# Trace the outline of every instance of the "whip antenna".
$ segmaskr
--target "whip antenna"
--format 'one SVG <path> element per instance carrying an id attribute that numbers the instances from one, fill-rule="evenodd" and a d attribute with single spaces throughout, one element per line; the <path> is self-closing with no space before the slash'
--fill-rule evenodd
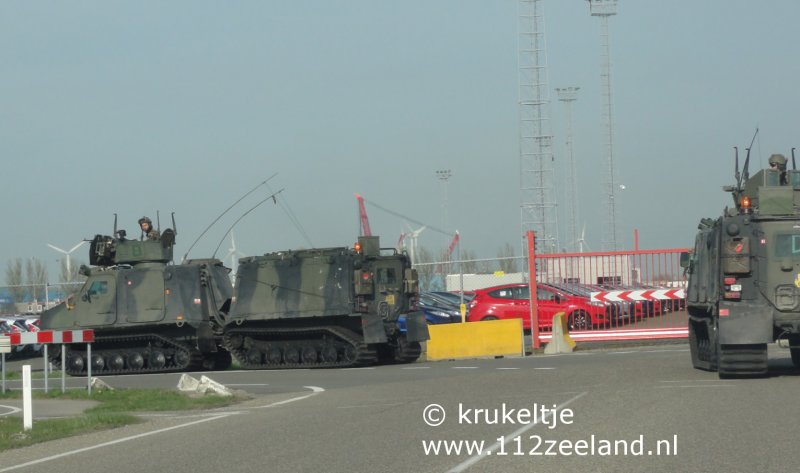
<path id="1" fill-rule="evenodd" d="M 265 202 L 272 200 L 274 204 L 277 204 L 276 196 L 284 190 L 283 188 L 262 200 L 241 215 L 228 229 L 223 236 L 212 255 L 212 258 L 215 258 L 217 252 L 222 244 L 222 243 L 238 222 L 242 220 L 245 216 Z"/>
<path id="2" fill-rule="evenodd" d="M 189 253 L 192 249 L 197 243 L 206 233 L 213 225 L 229 211 L 240 202 L 245 198 L 252 193 L 261 186 L 266 184 L 270 180 L 277 175 L 277 172 L 267 179 L 263 181 L 242 196 L 226 209 L 209 224 L 204 230 L 197 238 L 187 250 L 182 259 L 182 262 L 185 262 L 187 258 Z"/>

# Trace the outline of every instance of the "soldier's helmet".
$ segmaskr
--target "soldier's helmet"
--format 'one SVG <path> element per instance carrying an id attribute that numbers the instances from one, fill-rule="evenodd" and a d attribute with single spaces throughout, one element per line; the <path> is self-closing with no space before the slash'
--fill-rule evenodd
<path id="1" fill-rule="evenodd" d="M 138 220 L 138 224 L 141 226 L 142 223 L 148 223 L 152 228 L 152 222 L 150 218 L 146 216 L 144 216 Z"/>
<path id="2" fill-rule="evenodd" d="M 781 171 L 786 171 L 786 166 L 787 160 L 785 156 L 781 154 L 772 154 L 768 161 L 770 167 L 777 167 Z"/>

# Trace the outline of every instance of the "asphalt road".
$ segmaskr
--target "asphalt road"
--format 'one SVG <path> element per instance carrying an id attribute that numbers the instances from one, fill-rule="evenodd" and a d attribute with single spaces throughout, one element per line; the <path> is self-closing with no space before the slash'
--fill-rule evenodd
<path id="1" fill-rule="evenodd" d="M 154 415 L 142 424 L 0 453 L 0 472 L 79 471 L 90 473 L 168 471 L 172 473 L 223 472 L 499 472 L 632 472 L 689 471 L 693 472 L 796 471 L 797 420 L 800 416 L 800 404 L 796 402 L 800 372 L 792 369 L 787 351 L 771 346 L 770 378 L 720 381 L 715 374 L 692 370 L 686 344 L 654 347 L 585 351 L 567 355 L 422 363 L 349 370 L 233 371 L 208 374 L 212 379 L 254 394 L 253 400 L 221 411 Z M 175 387 L 179 374 L 103 378 L 111 386 Z M 483 441 L 483 454 L 467 453 L 463 442 L 461 454 L 444 452 L 445 444 L 434 441 Z"/>

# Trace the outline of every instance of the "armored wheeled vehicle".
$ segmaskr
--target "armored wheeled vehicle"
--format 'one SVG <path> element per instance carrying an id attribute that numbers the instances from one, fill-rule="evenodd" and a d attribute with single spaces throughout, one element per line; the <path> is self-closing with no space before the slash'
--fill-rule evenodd
<path id="1" fill-rule="evenodd" d="M 419 296 L 418 277 L 407 255 L 392 249 L 381 249 L 378 237 L 360 237 L 354 248 L 331 248 L 284 251 L 240 259 L 236 274 L 235 293 L 224 331 L 224 345 L 245 369 L 314 368 L 360 366 L 380 362 L 414 362 L 420 355 L 420 342 L 429 339 L 424 314 L 416 308 Z"/>
<path id="2" fill-rule="evenodd" d="M 682 265 L 688 270 L 687 306 L 689 317 L 688 327 L 692 362 L 695 368 L 718 372 L 720 377 L 763 376 L 768 372 L 767 344 L 776 341 L 783 346 L 789 345 L 794 366 L 800 367 L 800 173 L 794 165 L 794 150 L 792 150 L 793 169 L 786 170 L 787 159 L 782 155 L 773 155 L 769 160 L 771 168 L 758 171 L 751 178 L 748 172 L 749 152 L 741 173 L 736 159 L 736 185 L 723 187 L 733 196 L 734 206 L 725 208 L 723 215 L 715 219 L 708 218 L 701 220 L 692 253 L 682 258 Z"/>
<path id="3" fill-rule="evenodd" d="M 233 292 L 228 270 L 220 261 L 213 259 L 189 260 L 177 265 L 172 263 L 176 232 L 172 229 L 150 234 L 141 240 L 127 239 L 125 230 L 118 230 L 115 219 L 113 236 L 97 234 L 90 242 L 90 267 L 82 266 L 80 273 L 88 277 L 79 292 L 63 303 L 42 314 L 40 326 L 44 330 L 94 329 L 95 337 L 89 360 L 84 345 L 72 345 L 66 357 L 65 368 L 72 376 L 87 372 L 87 364 L 91 362 L 92 374 L 115 374 L 181 371 L 203 369 L 226 369 L 231 363 L 230 354 L 221 347 L 222 329 Z M 53 361 L 60 364 L 60 353 L 52 353 Z"/>

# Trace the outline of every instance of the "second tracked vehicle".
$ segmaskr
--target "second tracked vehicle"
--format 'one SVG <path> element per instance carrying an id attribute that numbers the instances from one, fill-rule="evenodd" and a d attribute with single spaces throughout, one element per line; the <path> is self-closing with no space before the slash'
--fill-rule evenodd
<path id="1" fill-rule="evenodd" d="M 359 366 L 380 362 L 414 362 L 421 354 L 420 342 L 429 339 L 424 314 L 416 308 L 419 295 L 417 272 L 411 266 L 408 256 L 393 249 L 381 249 L 378 237 L 360 237 L 354 248 L 331 248 L 284 251 L 240 259 L 236 275 L 235 293 L 224 331 L 224 345 L 245 369 L 315 368 Z"/>

